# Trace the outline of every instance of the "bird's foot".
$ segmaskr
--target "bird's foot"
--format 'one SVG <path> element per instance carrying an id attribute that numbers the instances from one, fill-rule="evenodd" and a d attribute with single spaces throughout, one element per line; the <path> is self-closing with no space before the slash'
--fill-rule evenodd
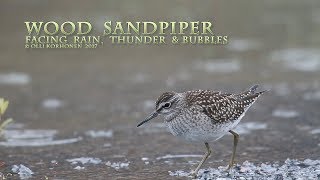
<path id="1" fill-rule="evenodd" d="M 193 178 L 191 179 L 196 179 L 197 177 L 197 172 L 195 171 L 191 171 L 190 176 Z"/>
<path id="2" fill-rule="evenodd" d="M 230 162 L 227 167 L 226 171 L 230 171 L 233 167 L 235 164 L 235 162 Z"/>

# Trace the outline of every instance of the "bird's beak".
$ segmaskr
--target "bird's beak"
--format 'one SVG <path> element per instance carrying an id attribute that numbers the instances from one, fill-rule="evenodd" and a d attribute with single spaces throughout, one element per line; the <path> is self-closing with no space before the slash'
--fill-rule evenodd
<path id="1" fill-rule="evenodd" d="M 147 122 L 158 116 L 158 112 L 156 111 L 154 111 L 154 112 L 150 114 L 147 118 L 144 119 L 146 120 L 144 120 L 137 125 L 137 127 L 138 127 Z"/>

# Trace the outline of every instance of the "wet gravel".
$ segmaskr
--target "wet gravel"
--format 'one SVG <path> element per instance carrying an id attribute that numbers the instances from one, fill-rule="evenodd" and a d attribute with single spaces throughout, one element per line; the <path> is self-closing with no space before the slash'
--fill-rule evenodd
<path id="1" fill-rule="evenodd" d="M 278 162 L 274 163 L 264 163 L 257 165 L 253 163 L 246 161 L 241 164 L 237 164 L 232 170 L 226 172 L 226 167 L 221 166 L 217 168 L 202 169 L 198 174 L 197 179 L 204 180 L 208 180 L 212 179 L 219 180 L 230 180 L 234 179 L 245 180 L 279 180 L 298 179 L 305 180 L 303 179 L 313 180 L 320 179 L 320 160 L 315 160 L 307 159 L 302 161 L 291 159 L 287 159 L 283 164 Z M 182 171 L 177 171 L 173 172 L 169 171 L 171 176 L 180 177 L 191 177 L 189 173 Z"/>

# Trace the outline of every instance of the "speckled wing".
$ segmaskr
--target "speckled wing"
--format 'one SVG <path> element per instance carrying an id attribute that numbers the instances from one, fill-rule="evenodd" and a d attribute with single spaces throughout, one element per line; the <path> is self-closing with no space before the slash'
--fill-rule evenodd
<path id="1" fill-rule="evenodd" d="M 201 106 L 204 114 L 205 114 L 212 119 L 212 123 L 222 123 L 228 121 L 233 121 L 238 119 L 256 100 L 262 92 L 257 93 L 251 92 L 253 93 L 248 93 L 248 91 L 238 94 L 223 93 L 219 91 L 201 90 L 194 91 L 187 91 L 187 101 L 189 106 L 196 105 Z"/>

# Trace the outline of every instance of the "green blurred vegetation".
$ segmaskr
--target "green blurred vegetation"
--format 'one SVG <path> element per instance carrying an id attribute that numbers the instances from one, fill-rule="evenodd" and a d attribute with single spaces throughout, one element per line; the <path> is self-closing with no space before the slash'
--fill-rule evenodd
<path id="1" fill-rule="evenodd" d="M 9 103 L 10 102 L 2 98 L 0 98 L 0 136 L 2 132 L 7 125 L 13 121 L 12 118 L 7 119 L 3 120 L 2 121 L 2 117 L 6 111 L 8 107 Z"/>

